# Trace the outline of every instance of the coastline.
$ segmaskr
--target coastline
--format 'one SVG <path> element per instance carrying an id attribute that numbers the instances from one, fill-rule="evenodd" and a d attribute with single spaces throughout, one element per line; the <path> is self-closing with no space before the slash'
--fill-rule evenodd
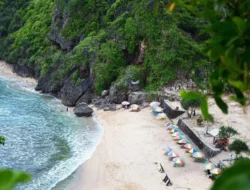
<path id="1" fill-rule="evenodd" d="M 23 83 L 25 88 L 26 87 L 32 88 L 34 89 L 37 84 L 37 80 L 33 78 L 24 78 L 20 76 L 13 72 L 12 65 L 8 64 L 5 62 L 1 60 L 0 61 L 0 76 L 6 78 L 15 80 L 19 80 L 18 81 Z"/>
<path id="2" fill-rule="evenodd" d="M 150 108 L 146 108 L 139 112 L 130 112 L 127 110 L 120 110 L 113 112 L 105 112 L 101 110 L 95 110 L 95 113 L 104 129 L 104 133 L 100 143 L 92 157 L 79 167 L 76 172 L 76 180 L 69 190 L 150 190 L 154 189 L 161 190 L 166 189 L 165 185 L 162 181 L 166 174 L 167 174 L 173 183 L 173 186 L 169 186 L 168 189 L 179 189 L 206 190 L 211 186 L 212 182 L 203 171 L 203 164 L 194 162 L 192 158 L 179 147 L 168 132 L 163 126 L 164 121 L 160 121 L 153 117 Z M 185 168 L 174 168 L 172 160 L 170 162 L 162 149 L 167 146 L 172 146 L 177 153 L 185 160 L 186 164 Z M 154 162 L 161 163 L 167 173 L 160 173 L 157 166 Z"/>
<path id="3" fill-rule="evenodd" d="M 176 143 L 168 132 L 163 126 L 166 121 L 160 121 L 153 117 L 150 108 L 146 108 L 139 112 L 131 112 L 123 109 L 113 112 L 106 112 L 102 110 L 98 110 L 94 108 L 94 114 L 103 131 L 100 141 L 95 150 L 88 160 L 78 167 L 73 174 L 74 178 L 67 189 L 74 190 L 150 190 L 154 189 L 161 190 L 166 189 L 166 187 L 162 180 L 167 173 L 174 186 L 169 186 L 168 189 L 179 189 L 208 190 L 213 182 L 207 177 L 203 171 L 203 164 L 197 163 L 182 149 Z M 228 102 L 230 109 L 230 113 L 226 116 L 220 111 L 213 101 L 209 100 L 210 111 L 216 118 L 216 125 L 226 124 L 235 128 L 241 133 L 241 138 L 246 139 L 248 128 L 249 119 L 250 107 L 247 107 L 247 115 L 244 114 L 242 108 L 237 104 L 233 102 Z M 34 89 L 37 83 L 36 79 L 28 78 L 23 78 L 12 72 L 12 66 L 0 60 L 0 76 L 12 79 Z M 169 161 L 163 150 L 165 146 L 172 146 L 177 153 L 185 160 L 186 164 L 185 168 L 173 168 L 173 162 Z M 161 163 L 166 172 L 162 174 L 158 171 L 158 167 L 155 162 Z M 73 108 L 69 108 L 70 114 L 73 114 Z"/>

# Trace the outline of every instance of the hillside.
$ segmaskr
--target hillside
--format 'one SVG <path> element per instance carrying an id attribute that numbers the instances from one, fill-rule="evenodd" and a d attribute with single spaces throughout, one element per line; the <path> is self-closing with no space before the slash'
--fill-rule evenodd
<path id="1" fill-rule="evenodd" d="M 110 89 L 109 102 L 118 103 L 128 98 L 128 91 L 134 90 L 130 88 L 131 81 L 140 81 L 140 89 L 151 91 L 157 90 L 164 85 L 181 78 L 190 78 L 195 75 L 201 78 L 200 73 L 209 67 L 209 62 L 202 52 L 202 47 L 200 43 L 207 37 L 200 34 L 206 23 L 193 15 L 184 8 L 178 6 L 173 13 L 168 11 L 170 1 L 148 0 L 137 1 L 133 0 L 46 0 L 42 1 L 34 0 L 18 0 L 14 1 L 0 0 L 0 59 L 15 65 L 15 71 L 26 76 L 32 75 L 39 80 L 36 90 L 40 90 L 45 93 L 52 93 L 61 98 L 63 103 L 68 106 L 73 106 L 80 102 L 90 103 L 94 94 L 100 95 L 102 91 Z"/>

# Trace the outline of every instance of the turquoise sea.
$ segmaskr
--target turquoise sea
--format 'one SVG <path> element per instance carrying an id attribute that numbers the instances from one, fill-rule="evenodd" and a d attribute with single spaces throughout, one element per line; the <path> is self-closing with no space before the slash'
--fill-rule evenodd
<path id="1" fill-rule="evenodd" d="M 19 185 L 16 190 L 50 190 L 59 182 L 71 175 L 78 167 L 91 156 L 99 142 L 103 131 L 96 122 L 94 117 L 89 119 L 76 117 L 71 112 L 66 111 L 66 107 L 61 104 L 59 100 L 49 95 L 43 95 L 30 88 L 24 88 L 21 82 L 13 79 L 0 78 L 0 135 L 6 137 L 5 146 L 0 146 L 0 168 L 11 168 L 28 172 L 32 175 L 32 181 L 26 184 Z"/>

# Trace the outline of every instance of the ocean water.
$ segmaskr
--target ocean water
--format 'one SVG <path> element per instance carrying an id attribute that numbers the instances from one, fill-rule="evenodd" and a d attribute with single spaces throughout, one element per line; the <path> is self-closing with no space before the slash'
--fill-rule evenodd
<path id="1" fill-rule="evenodd" d="M 29 88 L 24 88 L 20 81 L 11 80 L 0 78 L 0 135 L 6 137 L 5 146 L 0 146 L 0 168 L 11 168 L 28 172 L 32 175 L 32 181 L 26 184 L 19 185 L 16 190 L 50 190 L 59 182 L 71 175 L 77 168 L 81 164 L 90 157 L 98 144 L 103 131 L 93 119 L 79 118 L 75 117 L 72 113 L 66 111 L 66 107 L 60 104 L 60 101 L 48 95 L 42 95 Z"/>

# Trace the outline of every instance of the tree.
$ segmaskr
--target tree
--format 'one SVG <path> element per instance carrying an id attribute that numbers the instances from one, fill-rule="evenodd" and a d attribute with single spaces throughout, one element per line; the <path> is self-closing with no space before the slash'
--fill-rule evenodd
<path id="1" fill-rule="evenodd" d="M 248 35 L 250 31 L 250 15 L 249 13 L 250 1 L 228 0 L 216 0 L 212 1 L 208 0 L 174 0 L 169 7 L 170 12 L 174 10 L 176 3 L 187 8 L 199 17 L 207 21 L 208 26 L 204 32 L 209 38 L 206 42 L 206 53 L 214 65 L 213 71 L 210 73 L 209 81 L 215 102 L 224 113 L 228 113 L 228 105 L 223 101 L 222 96 L 226 93 L 227 89 L 232 89 L 233 94 L 232 98 L 243 106 L 245 106 L 247 102 L 246 94 L 250 91 L 250 40 L 249 42 L 250 36 Z M 250 160 L 247 161 L 240 161 L 236 163 L 231 167 L 222 172 L 219 178 L 216 180 L 211 189 L 216 190 L 226 189 L 229 190 L 245 190 L 250 188 Z M 213 117 L 209 114 L 208 109 L 207 97 L 203 94 L 195 92 L 189 92 L 181 91 L 181 97 L 190 100 L 200 98 L 201 100 L 201 110 L 205 119 L 209 121 L 213 121 Z M 238 141 L 236 141 L 229 147 L 239 150 L 238 148 L 245 150 L 247 147 Z M 201 7 L 200 11 L 195 11 L 194 11 Z"/>
<path id="2" fill-rule="evenodd" d="M 228 148 L 229 148 L 230 151 L 235 151 L 235 152 L 238 156 L 241 152 L 248 151 L 249 149 L 246 143 L 242 141 L 237 139 L 238 140 L 236 140 L 231 144 L 230 144 Z"/>
<path id="3" fill-rule="evenodd" d="M 236 130 L 229 126 L 228 127 L 222 126 L 221 125 L 219 132 L 219 137 L 230 138 L 233 136 L 237 135 L 238 134 L 239 134 Z"/>
<path id="4" fill-rule="evenodd" d="M 179 5 L 187 7 L 190 10 L 195 14 L 205 20 L 209 23 L 203 34 L 205 34 L 210 37 L 205 43 L 205 52 L 210 59 L 214 66 L 214 67 L 209 77 L 209 81 L 214 99 L 216 103 L 224 113 L 228 113 L 228 105 L 223 101 L 222 96 L 227 93 L 227 89 L 231 89 L 233 94 L 232 98 L 236 101 L 245 106 L 247 102 L 246 94 L 250 89 L 250 58 L 250 45 L 249 41 L 250 23 L 249 21 L 250 17 L 249 13 L 250 1 L 220 0 L 211 1 L 207 0 L 194 0 L 191 4 L 189 0 L 175 0 Z M 196 99 L 199 98 L 202 100 L 201 109 L 205 119 L 212 121 L 213 119 L 208 110 L 207 98 L 203 94 L 195 93 L 181 92 L 182 98 Z M 199 12 L 196 10 L 200 7 L 202 7 Z"/>
<path id="5" fill-rule="evenodd" d="M 188 114 L 189 116 L 190 118 L 193 112 L 194 117 L 195 115 L 195 108 L 199 107 L 201 103 L 200 99 L 191 99 L 193 100 L 182 99 L 181 101 L 181 105 L 185 110 L 189 110 L 190 107 L 192 110 L 192 111 L 191 115 Z"/>

